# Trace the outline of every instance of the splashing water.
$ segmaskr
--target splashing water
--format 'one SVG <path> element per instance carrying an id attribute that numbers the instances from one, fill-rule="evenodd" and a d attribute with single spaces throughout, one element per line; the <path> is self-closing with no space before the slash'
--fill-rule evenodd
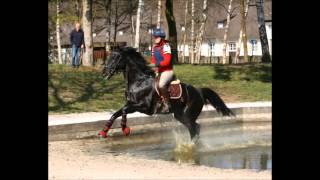
<path id="1" fill-rule="evenodd" d="M 195 162 L 195 157 L 197 153 L 196 148 L 196 144 L 192 141 L 191 141 L 189 133 L 186 127 L 184 126 L 178 126 L 178 127 L 172 130 L 173 138 L 175 146 L 172 153 L 173 153 L 173 157 L 175 161 L 176 161 L 180 164 L 181 163 L 190 163 L 194 164 Z M 181 123 L 174 119 L 172 120 L 176 123 Z"/>

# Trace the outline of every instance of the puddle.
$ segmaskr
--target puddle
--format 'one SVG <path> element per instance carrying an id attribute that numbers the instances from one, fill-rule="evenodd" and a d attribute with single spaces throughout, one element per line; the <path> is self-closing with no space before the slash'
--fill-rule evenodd
<path id="1" fill-rule="evenodd" d="M 165 134 L 148 134 L 139 137 L 140 140 L 135 143 L 125 144 L 119 145 L 109 140 L 82 140 L 87 151 L 90 155 L 103 155 L 106 153 L 111 153 L 114 155 L 129 154 L 133 156 L 137 156 L 149 159 L 159 159 L 169 161 L 174 161 L 178 163 L 188 163 L 213 167 L 229 169 L 244 169 L 265 170 L 272 170 L 271 133 L 271 122 L 252 122 L 250 123 L 236 123 L 221 125 L 217 125 L 206 127 L 201 126 L 200 138 L 197 144 L 190 142 L 188 133 L 184 127 L 177 128 Z M 159 139 L 154 142 L 148 142 L 148 138 L 155 137 Z M 122 137 L 129 141 L 138 137 L 132 137 Z M 162 136 L 166 138 L 157 137 Z"/>

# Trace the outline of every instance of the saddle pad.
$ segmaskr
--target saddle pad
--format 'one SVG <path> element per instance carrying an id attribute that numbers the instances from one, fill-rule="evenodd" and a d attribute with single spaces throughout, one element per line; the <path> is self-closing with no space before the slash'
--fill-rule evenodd
<path id="1" fill-rule="evenodd" d="M 169 89 L 170 98 L 173 99 L 177 99 L 181 98 L 182 92 L 181 84 L 180 83 L 178 84 L 170 84 Z"/>
<path id="2" fill-rule="evenodd" d="M 170 99 L 177 99 L 181 98 L 182 94 L 182 88 L 179 80 L 174 80 L 176 81 L 172 81 L 169 86 L 168 91 L 169 91 Z M 158 95 L 160 96 L 160 94 L 157 86 L 155 89 Z"/>

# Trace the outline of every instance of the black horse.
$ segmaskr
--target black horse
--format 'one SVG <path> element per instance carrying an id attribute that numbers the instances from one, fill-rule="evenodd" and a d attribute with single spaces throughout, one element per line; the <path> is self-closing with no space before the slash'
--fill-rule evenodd
<path id="1" fill-rule="evenodd" d="M 137 111 L 148 115 L 152 115 L 156 113 L 160 99 L 159 95 L 156 93 L 154 85 L 155 79 L 155 73 L 147 64 L 143 57 L 134 48 L 128 47 L 115 50 L 112 52 L 108 61 L 102 72 L 104 77 L 108 80 L 116 73 L 123 72 L 124 78 L 126 82 L 126 90 L 125 95 L 126 99 L 126 103 L 123 107 L 113 114 L 106 124 L 104 129 L 99 132 L 100 136 L 107 137 L 107 133 L 116 118 L 122 116 L 121 124 L 124 135 L 129 135 L 130 131 L 126 124 L 127 120 L 126 115 Z M 226 116 L 234 115 L 232 111 L 227 107 L 222 99 L 212 90 L 208 88 L 196 88 L 190 85 L 181 82 L 183 101 L 176 99 L 170 99 L 171 106 L 170 113 L 174 113 L 175 118 L 188 128 L 192 141 L 197 134 L 197 138 L 200 131 L 200 127 L 196 120 L 202 110 L 204 104 L 208 104 L 209 103 L 214 106 L 216 110 Z"/>

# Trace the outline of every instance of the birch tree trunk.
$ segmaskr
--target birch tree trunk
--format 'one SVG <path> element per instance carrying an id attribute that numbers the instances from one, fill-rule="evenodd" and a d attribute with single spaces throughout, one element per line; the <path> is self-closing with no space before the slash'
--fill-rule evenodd
<path id="1" fill-rule="evenodd" d="M 230 18 L 231 14 L 229 13 L 231 13 L 232 3 L 233 0 L 230 0 L 227 13 L 227 21 L 225 29 L 224 37 L 223 52 L 223 58 L 222 63 L 225 64 L 227 63 L 226 53 L 227 45 L 227 39 L 229 27 L 230 22 Z"/>
<path id="2" fill-rule="evenodd" d="M 271 62 L 270 52 L 269 51 L 268 40 L 266 31 L 265 22 L 264 13 L 263 0 L 256 0 L 257 15 L 258 19 L 259 32 L 261 44 L 262 52 L 262 62 Z"/>
<path id="3" fill-rule="evenodd" d="M 139 0 L 138 5 L 137 13 L 136 26 L 135 42 L 135 43 L 134 47 L 137 48 L 138 52 L 139 50 L 140 34 L 139 35 L 140 31 L 140 20 L 141 10 L 143 2 L 143 0 Z"/>
<path id="4" fill-rule="evenodd" d="M 186 0 L 185 8 L 184 25 L 183 39 L 183 43 L 182 58 L 182 63 L 185 63 L 185 57 L 186 41 L 186 33 L 187 27 L 186 29 L 187 22 L 188 8 L 188 4 L 189 0 Z"/>
<path id="5" fill-rule="evenodd" d="M 194 33 L 194 14 L 195 10 L 194 5 L 194 0 L 192 0 L 191 13 L 191 18 L 192 16 L 191 23 L 191 40 L 189 53 L 190 51 L 189 60 L 192 65 L 194 62 L 194 40 L 195 42 Z"/>
<path id="6" fill-rule="evenodd" d="M 135 31 L 134 26 L 134 18 L 135 17 L 131 16 L 131 45 L 133 48 L 134 44 L 134 35 Z"/>
<path id="7" fill-rule="evenodd" d="M 60 33 L 60 0 L 57 0 L 56 2 L 57 6 L 56 4 L 57 11 L 56 26 L 56 37 L 57 43 L 58 59 L 58 63 L 60 64 L 64 63 L 62 62 L 61 49 Z"/>
<path id="8" fill-rule="evenodd" d="M 158 11 L 157 14 L 158 12 L 157 17 L 157 28 L 160 28 L 161 24 L 161 0 L 158 0 L 157 11 Z"/>
<path id="9" fill-rule="evenodd" d="M 245 30 L 244 32 L 241 25 L 241 29 L 240 30 L 238 44 L 236 54 L 235 62 L 236 64 L 239 63 L 239 58 L 240 54 L 241 44 L 243 42 L 244 52 L 244 56 L 245 62 L 247 62 L 248 56 L 247 42 L 243 41 L 243 37 L 243 36 L 247 37 L 247 34 Z M 248 11 L 250 0 L 246 0 L 245 8 L 244 13 L 244 19 L 243 21 L 245 22 L 245 26 L 246 26 L 246 22 Z M 239 0 L 241 1 L 243 0 Z M 241 4 L 240 5 L 241 7 Z"/>
<path id="10" fill-rule="evenodd" d="M 197 37 L 196 46 L 196 63 L 198 64 L 200 63 L 201 53 L 201 48 L 203 37 L 205 30 L 205 26 L 207 19 L 207 0 L 203 0 L 203 8 L 202 15 L 203 17 L 200 28 L 199 27 L 199 32 Z"/>
<path id="11" fill-rule="evenodd" d="M 247 42 L 247 38 L 246 34 L 247 36 L 246 27 L 246 23 L 245 8 L 244 9 L 245 5 L 245 0 L 240 0 L 240 8 L 242 12 L 241 15 L 241 19 L 242 35 L 242 39 L 244 51 L 244 62 L 248 62 L 248 55 Z"/>
<path id="12" fill-rule="evenodd" d="M 86 66 L 92 66 L 93 64 L 93 47 L 92 28 L 92 0 L 82 0 L 83 8 L 83 18 L 82 16 L 83 24 L 84 37 L 85 45 L 85 51 L 83 57 L 83 65 Z"/>
<path id="13" fill-rule="evenodd" d="M 130 2 L 130 14 L 131 28 L 131 33 L 130 31 L 131 37 L 131 42 L 130 46 L 133 47 L 134 45 L 134 31 L 135 33 L 134 25 L 134 21 L 133 12 L 132 14 L 133 10 L 132 9 L 133 5 L 131 0 Z"/>

